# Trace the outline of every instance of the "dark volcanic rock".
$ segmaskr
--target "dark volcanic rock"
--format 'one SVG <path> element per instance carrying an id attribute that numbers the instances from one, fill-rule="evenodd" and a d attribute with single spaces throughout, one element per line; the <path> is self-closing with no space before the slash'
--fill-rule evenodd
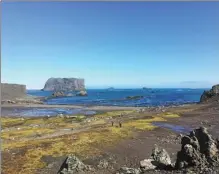
<path id="1" fill-rule="evenodd" d="M 177 155 L 177 161 L 175 166 L 177 169 L 181 169 L 189 167 L 193 167 L 195 166 L 202 167 L 206 165 L 207 163 L 207 162 L 204 156 L 202 158 L 202 156 L 192 145 L 188 144 L 187 143 Z"/>
<path id="2" fill-rule="evenodd" d="M 210 101 L 219 100 L 219 83 L 218 85 L 214 85 L 209 91 L 204 91 L 200 99 L 200 102 L 206 102 Z"/>
<path id="3" fill-rule="evenodd" d="M 214 166 L 214 164 L 218 162 L 219 153 L 218 146 L 218 142 L 212 138 L 210 134 L 208 133 L 206 128 L 202 127 L 198 128 L 200 129 L 196 129 L 191 132 L 190 135 L 184 136 L 181 140 L 181 142 L 182 146 L 181 151 L 178 152 L 175 167 L 176 169 L 180 169 L 190 167 L 196 167 L 203 168 L 206 166 Z"/>
<path id="4" fill-rule="evenodd" d="M 84 90 L 85 88 L 84 79 L 70 78 L 51 78 L 49 79 L 48 79 L 43 89 L 45 91 L 67 91 Z"/>
<path id="5" fill-rule="evenodd" d="M 217 145 L 217 141 L 215 141 L 209 133 L 208 133 L 206 128 L 202 127 L 198 129 L 196 129 L 190 133 L 190 137 L 195 138 L 198 140 L 200 148 L 200 152 L 205 155 L 208 159 L 212 159 L 215 158 L 218 152 Z"/>

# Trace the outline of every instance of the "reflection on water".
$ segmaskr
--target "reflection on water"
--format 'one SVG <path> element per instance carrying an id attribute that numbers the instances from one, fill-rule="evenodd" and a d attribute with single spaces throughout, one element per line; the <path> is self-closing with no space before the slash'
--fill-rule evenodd
<path id="1" fill-rule="evenodd" d="M 75 109 L 61 108 L 12 108 L 2 108 L 2 110 L 1 115 L 6 116 L 29 116 L 33 117 L 40 116 L 55 116 L 59 114 L 68 115 L 80 114 L 87 115 L 94 115 L 96 113 L 95 111 L 79 109 Z"/>
<path id="2" fill-rule="evenodd" d="M 185 127 L 178 125 L 173 125 L 168 123 L 158 122 L 154 122 L 153 125 L 164 128 L 167 128 L 179 133 L 185 133 L 186 134 L 190 132 L 191 130 L 192 132 L 192 129 L 187 127 Z"/>

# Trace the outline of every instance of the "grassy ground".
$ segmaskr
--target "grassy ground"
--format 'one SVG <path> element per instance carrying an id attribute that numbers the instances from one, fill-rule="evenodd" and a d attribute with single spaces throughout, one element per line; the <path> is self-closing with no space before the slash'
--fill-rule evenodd
<path id="1" fill-rule="evenodd" d="M 84 157 L 91 155 L 101 154 L 101 147 L 114 145 L 122 139 L 131 137 L 135 135 L 136 130 L 140 131 L 151 130 L 157 128 L 151 123 L 157 121 L 165 121 L 169 118 L 179 117 L 179 114 L 173 113 L 168 113 L 156 114 L 148 116 L 144 113 L 140 114 L 134 111 L 114 111 L 110 112 L 107 112 L 100 114 L 88 118 L 84 116 L 68 117 L 33 118 L 12 118 L 2 117 L 1 119 L 3 132 L 2 130 L 1 136 L 3 140 L 2 148 L 3 152 L 3 173 L 8 174 L 15 174 L 19 173 L 26 174 L 30 174 L 35 173 L 38 168 L 43 168 L 47 165 L 43 162 L 42 157 L 47 156 L 54 156 L 54 157 L 66 155 L 73 153 L 83 158 Z M 122 122 L 122 127 L 118 127 L 118 120 Z M 111 125 L 111 119 L 115 122 L 114 126 Z"/>

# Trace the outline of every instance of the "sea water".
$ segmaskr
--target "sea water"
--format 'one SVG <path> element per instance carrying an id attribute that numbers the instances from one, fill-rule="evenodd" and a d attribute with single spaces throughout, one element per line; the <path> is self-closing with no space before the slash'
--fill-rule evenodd
<path id="1" fill-rule="evenodd" d="M 199 102 L 201 95 L 205 89 L 109 89 L 111 90 L 105 89 L 87 89 L 88 96 L 75 96 L 69 97 L 51 98 L 43 102 L 46 104 L 53 105 L 70 105 L 93 106 L 97 105 L 100 106 L 118 106 L 135 107 L 158 106 L 164 106 L 186 104 Z M 73 109 L 63 108 L 61 106 L 58 108 L 9 108 L 11 109 L 6 108 L 2 108 L 2 115 L 15 116 L 48 116 L 46 115 L 54 116 L 60 114 L 66 115 L 73 114 L 80 114 L 91 115 L 97 112 L 90 110 L 77 109 Z M 48 97 L 52 95 L 52 91 L 31 90 L 27 90 L 27 94 L 37 96 Z M 143 96 L 135 99 L 127 99 L 128 96 Z"/>

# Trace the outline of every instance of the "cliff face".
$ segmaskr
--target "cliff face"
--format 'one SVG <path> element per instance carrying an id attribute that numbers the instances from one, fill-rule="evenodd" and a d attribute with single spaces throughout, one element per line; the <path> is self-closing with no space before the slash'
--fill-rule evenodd
<path id="1" fill-rule="evenodd" d="M 48 79 L 43 89 L 45 91 L 69 91 L 80 90 L 84 90 L 85 88 L 84 79 L 70 78 L 52 78 Z"/>
<path id="2" fill-rule="evenodd" d="M 15 100 L 17 98 L 21 98 L 25 96 L 26 96 L 26 87 L 25 85 L 13 84 L 1 83 L 1 100 Z"/>
<path id="3" fill-rule="evenodd" d="M 218 100 L 217 101 L 219 100 L 219 83 L 218 85 L 214 85 L 209 91 L 204 91 L 204 92 L 201 97 L 200 102 L 206 102 Z"/>

